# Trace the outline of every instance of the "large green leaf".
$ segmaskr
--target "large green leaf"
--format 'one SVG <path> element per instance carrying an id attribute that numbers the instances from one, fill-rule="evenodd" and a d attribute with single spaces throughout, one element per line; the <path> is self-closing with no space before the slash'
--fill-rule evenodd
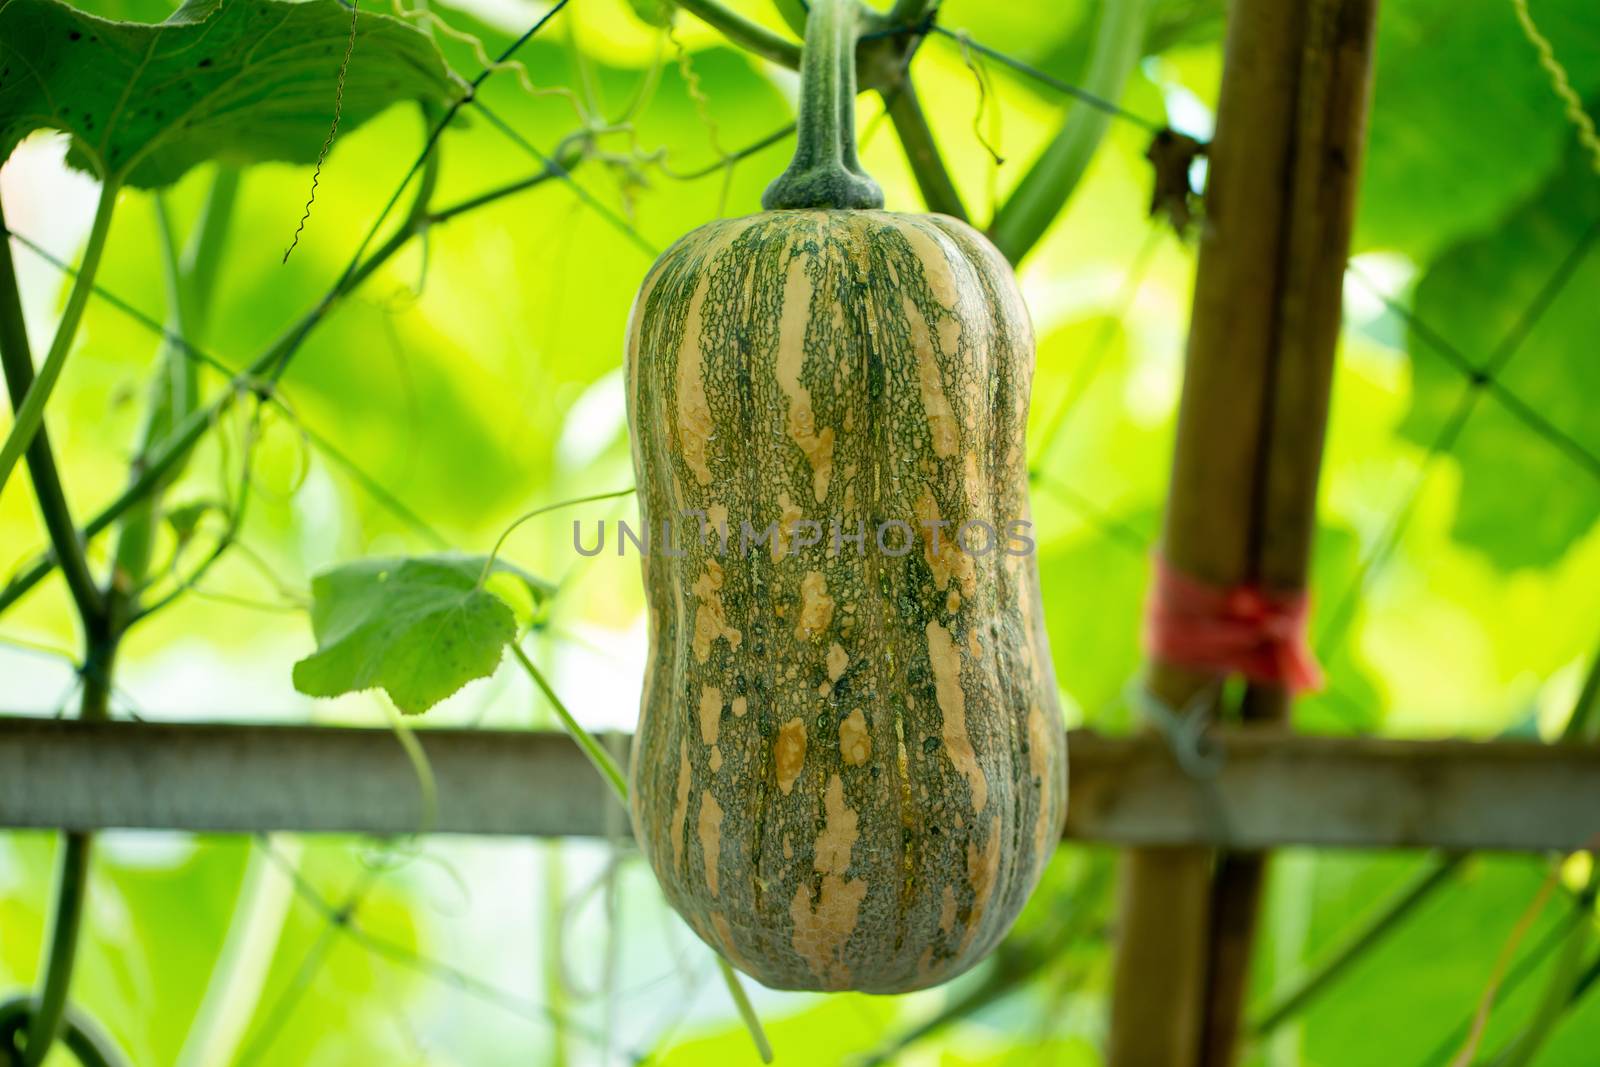
<path id="1" fill-rule="evenodd" d="M 312 625 L 318 644 L 317 651 L 294 665 L 293 685 L 306 695 L 327 697 L 374 688 L 383 688 L 403 713 L 421 713 L 473 680 L 491 675 L 500 662 L 506 644 L 515 638 L 516 618 L 510 606 L 481 582 L 487 561 L 483 556 L 452 555 L 361 560 L 326 571 L 313 580 Z M 537 600 L 548 588 L 501 562 L 491 570 L 519 577 Z"/>
<path id="2" fill-rule="evenodd" d="M 441 101 L 452 93 L 452 83 L 431 38 L 392 17 L 362 11 L 341 97 L 337 77 L 350 42 L 352 10 L 335 0 L 286 3 L 275 0 L 191 0 L 164 22 L 155 25 L 105 20 L 52 0 L 8 0 L 0 5 L 0 159 L 7 157 L 24 136 L 42 127 L 66 132 L 72 139 L 68 161 L 99 176 L 140 187 L 164 187 L 202 161 L 306 163 L 317 160 L 338 106 L 340 129 L 349 131 L 393 103 L 407 99 Z"/>
<path id="3" fill-rule="evenodd" d="M 1380 6 L 1373 108 L 1356 239 L 1359 248 L 1390 247 L 1423 261 L 1452 241 L 1486 227 L 1539 187 L 1558 163 L 1572 132 L 1535 52 L 1520 29 L 1509 0 L 1388 0 Z M 1530 9 L 1581 94 L 1600 88 L 1600 20 L 1595 19 L 1593 0 L 1535 0 Z"/>
<path id="4" fill-rule="evenodd" d="M 1521 337 L 1509 353 L 1498 380 L 1535 415 L 1571 438 L 1572 448 L 1553 443 L 1494 395 L 1481 396 L 1453 450 L 1462 472 L 1455 534 L 1505 568 L 1552 564 L 1600 518 L 1600 484 L 1593 469 L 1570 453 L 1576 448 L 1600 456 L 1600 421 L 1594 417 L 1594 397 L 1600 394 L 1600 361 L 1595 360 L 1595 338 L 1600 335 L 1600 249 L 1590 246 L 1552 300 L 1546 291 L 1600 215 L 1600 187 L 1582 154 L 1573 151 L 1564 170 L 1490 234 L 1458 244 L 1441 256 L 1417 285 L 1415 316 L 1423 326 L 1410 332 L 1414 369 L 1413 406 L 1401 430 L 1417 442 L 1434 441 L 1462 399 L 1467 379 L 1439 350 L 1430 333 L 1480 367 L 1509 339 Z M 1543 305 L 1524 337 L 1524 318 Z"/>
<path id="5" fill-rule="evenodd" d="M 1466 1043 L 1469 1025 L 1496 972 L 1498 955 L 1510 949 L 1512 959 L 1487 1022 L 1482 1051 L 1495 1050 L 1526 1017 L 1549 957 L 1537 953 L 1567 912 L 1560 892 L 1520 934 L 1518 924 L 1538 892 L 1546 870 L 1540 862 L 1522 857 L 1484 856 L 1470 861 L 1459 874 L 1362 956 L 1342 977 L 1309 1004 L 1301 1017 L 1304 1064 L 1373 1064 L 1445 1067 Z M 1307 961 L 1320 960 L 1363 914 L 1380 905 L 1413 870 L 1416 859 L 1405 855 L 1323 852 L 1315 858 L 1314 888 L 1302 897 L 1310 908 Z M 1578 1060 L 1540 1059 L 1540 1064 L 1594 1063 L 1592 1056 Z M 1532 977 L 1513 983 L 1510 974 L 1532 967 Z"/>

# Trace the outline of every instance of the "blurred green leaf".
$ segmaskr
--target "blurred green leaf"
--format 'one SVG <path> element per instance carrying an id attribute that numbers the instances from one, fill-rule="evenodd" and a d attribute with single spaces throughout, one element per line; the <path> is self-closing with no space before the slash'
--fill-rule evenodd
<path id="1" fill-rule="evenodd" d="M 1458 1023 L 1470 1018 L 1494 970 L 1495 962 L 1546 873 L 1542 863 L 1519 857 L 1480 857 L 1470 862 L 1459 877 L 1433 895 L 1396 930 L 1353 965 L 1342 980 L 1308 1006 L 1303 1016 L 1303 1063 L 1443 1065 L 1460 1046 L 1459 1036 L 1451 1038 Z M 1421 862 L 1416 857 L 1325 853 L 1316 856 L 1312 923 L 1307 948 L 1314 959 L 1351 928 L 1351 913 L 1383 898 Z M 1483 1047 L 1494 1048 L 1523 1015 L 1537 991 L 1538 982 L 1501 990 Z M 1520 965 L 1562 922 L 1562 908 L 1546 908 L 1532 925 L 1514 955 Z"/>
<path id="2" fill-rule="evenodd" d="M 1090 61 L 1099 14 L 1107 6 L 1102 3 L 1062 7 L 1058 27 L 1071 27 L 1071 31 L 1053 39 L 1039 36 L 1041 27 L 1037 18 L 1029 14 L 1030 22 L 1018 27 L 1021 37 L 1005 50 L 1026 56 L 1037 54 L 1036 67 L 1077 84 L 1082 79 Z M 1224 27 L 1224 4 L 1217 0 L 1150 0 L 1141 55 L 1156 55 L 1171 49 L 1212 45 L 1220 41 Z M 992 43 L 984 30 L 985 43 Z"/>
<path id="3" fill-rule="evenodd" d="M 1148 558 L 1140 548 L 1097 531 L 1058 548 L 1041 550 L 1039 564 L 1044 607 L 1059 685 L 1081 706 L 1085 724 L 1100 729 L 1115 729 L 1124 724 L 1123 692 L 1140 670 L 1139 624 L 1149 572 Z M 1152 518 L 1148 513 L 1117 518 L 1125 526 L 1143 525 Z"/>
<path id="4" fill-rule="evenodd" d="M 803 0 L 773 0 L 773 5 L 784 22 L 796 35 L 803 38 L 807 16 L 809 8 Z"/>
<path id="5" fill-rule="evenodd" d="M 804 1009 L 775 1019 L 775 1012 L 763 1011 L 763 1021 L 774 1049 L 787 1061 L 789 1050 L 805 1050 L 796 1061 L 819 1065 L 846 1064 L 872 1045 L 895 1015 L 894 999 L 850 993 L 804 1002 Z M 702 1067 L 707 1064 L 740 1064 L 756 1062 L 746 1030 L 736 1021 L 732 1025 L 692 1035 L 668 1049 L 658 1050 L 648 1059 L 658 1067 Z"/>
<path id="6" fill-rule="evenodd" d="M 1395 249 L 1424 262 L 1449 242 L 1492 226 L 1510 207 L 1536 190 L 1558 163 L 1572 131 L 1509 2 L 1460 3 L 1456 0 L 1393 0 L 1380 5 L 1373 107 L 1355 245 Z M 1600 20 L 1595 20 L 1592 0 L 1537 0 L 1532 12 L 1582 95 L 1600 88 Z M 1448 86 L 1464 87 L 1464 79 L 1471 79 L 1471 93 L 1448 90 Z"/>
<path id="7" fill-rule="evenodd" d="M 444 555 L 423 557 L 361 560 L 326 571 L 313 580 L 312 624 L 318 643 L 317 651 L 294 665 L 294 686 L 306 695 L 328 697 L 373 688 L 383 688 L 403 713 L 418 714 L 461 689 L 467 682 L 493 674 L 517 629 L 512 607 L 479 582 L 489 560 L 483 556 Z M 544 587 L 506 564 L 495 562 L 492 571 L 520 576 L 537 602 Z"/>
<path id="8" fill-rule="evenodd" d="M 628 5 L 641 20 L 652 26 L 667 27 L 671 25 L 676 11 L 676 6 L 672 0 L 628 0 Z"/>
<path id="9" fill-rule="evenodd" d="M 1468 379 L 1429 339 L 1432 334 L 1478 368 L 1506 353 L 1505 369 L 1495 376 L 1530 410 L 1591 455 L 1600 455 L 1600 421 L 1593 418 L 1593 397 L 1600 394 L 1600 362 L 1594 358 L 1594 338 L 1600 335 L 1600 257 L 1590 247 L 1551 297 L 1549 288 L 1600 217 L 1600 186 L 1578 152 L 1572 152 L 1565 168 L 1488 235 L 1461 242 L 1443 254 L 1417 285 L 1414 304 L 1417 325 L 1409 336 L 1415 376 L 1412 408 L 1401 431 L 1419 444 L 1433 441 L 1461 401 Z M 1490 394 L 1481 396 L 1453 453 L 1460 466 L 1461 490 L 1453 533 L 1504 568 L 1551 565 L 1600 518 L 1600 484 L 1595 471 Z"/>
<path id="10" fill-rule="evenodd" d="M 225 508 L 216 502 L 200 500 L 164 509 L 163 517 L 180 544 L 187 543 L 194 535 L 200 523 L 208 513 L 215 511 L 220 513 L 225 512 Z"/>
<path id="11" fill-rule="evenodd" d="M 391 104 L 406 99 L 443 101 L 452 87 L 432 40 L 394 17 L 362 15 L 341 94 L 336 79 L 351 39 L 352 11 L 336 0 L 284 3 L 277 0 L 192 0 L 159 25 L 119 22 L 94 17 L 53 0 L 12 0 L 0 7 L 0 159 L 36 128 L 59 129 L 73 138 L 68 162 L 101 176 L 148 188 L 169 185 L 198 163 L 218 159 L 241 165 L 260 161 L 311 162 L 319 156 L 337 107 L 341 128 L 352 129 Z"/>

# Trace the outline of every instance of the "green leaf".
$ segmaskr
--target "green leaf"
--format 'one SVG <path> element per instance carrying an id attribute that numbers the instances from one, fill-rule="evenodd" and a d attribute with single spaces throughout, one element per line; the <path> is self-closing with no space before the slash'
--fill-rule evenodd
<path id="1" fill-rule="evenodd" d="M 1448 243 L 1485 228 L 1534 191 L 1559 164 L 1564 147 L 1571 143 L 1571 128 L 1532 47 L 1521 32 L 1511 2 L 1462 3 L 1458 0 L 1385 0 L 1379 14 L 1374 100 L 1355 243 L 1358 249 L 1389 248 L 1423 261 Z M 1531 11 L 1582 95 L 1600 89 L 1600 21 L 1594 18 L 1593 0 L 1536 0 Z M 1473 76 L 1469 72 L 1485 74 L 1468 95 L 1446 89 Z"/>
<path id="2" fill-rule="evenodd" d="M 1467 389 L 1465 377 L 1426 338 L 1429 330 L 1477 366 L 1484 366 L 1508 337 L 1518 336 L 1523 321 L 1600 213 L 1600 188 L 1582 155 L 1574 149 L 1561 173 L 1487 235 L 1465 241 L 1445 252 L 1419 282 L 1413 305 L 1420 328 L 1412 329 L 1409 344 L 1414 369 L 1413 406 L 1401 427 L 1403 435 L 1422 444 L 1434 440 Z M 1452 454 L 1459 463 L 1461 487 L 1453 534 L 1505 569 L 1553 564 L 1600 519 L 1600 482 L 1593 471 L 1512 412 L 1500 398 L 1488 393 L 1480 397 Z M 1600 421 L 1593 417 L 1593 398 L 1600 394 L 1600 360 L 1595 359 L 1594 339 L 1600 335 L 1600 251 L 1592 247 L 1511 354 L 1497 378 L 1540 419 L 1546 420 L 1591 455 L 1600 455 Z"/>
<path id="3" fill-rule="evenodd" d="M 480 582 L 488 557 L 452 554 L 421 557 L 366 559 L 334 568 L 313 579 L 312 625 L 318 644 L 317 651 L 294 665 L 294 687 L 309 696 L 328 697 L 374 688 L 383 688 L 402 712 L 416 714 L 425 711 L 473 680 L 493 674 L 517 629 L 512 608 Z M 547 595 L 549 587 L 510 565 L 496 562 L 490 573 L 510 574 L 522 581 L 537 602 Z"/>
<path id="4" fill-rule="evenodd" d="M 104 179 L 146 188 L 166 186 L 203 161 L 220 160 L 239 165 L 265 161 L 308 163 L 317 160 L 335 115 L 338 74 L 350 42 L 352 11 L 337 0 L 285 3 L 274 0 L 191 0 L 163 23 L 152 25 L 100 19 L 53 0 L 11 0 L 0 5 L 0 159 L 5 159 L 25 136 L 44 127 L 70 135 L 69 162 Z M 408 99 L 440 101 L 451 95 L 451 81 L 431 38 L 393 17 L 361 11 L 338 111 L 340 131 L 351 130 L 393 103 Z"/>
<path id="5" fill-rule="evenodd" d="M 1301 1062 L 1312 1064 L 1394 1064 L 1442 1067 L 1463 1047 L 1474 1011 L 1496 966 L 1496 959 L 1515 936 L 1517 924 L 1545 876 L 1544 864 L 1522 857 L 1483 855 L 1470 860 L 1453 879 L 1361 958 L 1301 1014 Z M 1315 961 L 1350 931 L 1362 912 L 1380 904 L 1423 860 L 1401 853 L 1320 852 L 1315 856 L 1306 957 Z M 1494 1050 L 1525 1019 L 1542 983 L 1536 980 L 1501 985 L 1480 1047 Z M 1511 967 L 1531 966 L 1532 954 L 1561 926 L 1568 909 L 1551 905 L 1542 910 L 1516 944 Z M 1542 1064 L 1589 1064 L 1593 1056 L 1570 1060 L 1546 1059 Z"/>
<path id="6" fill-rule="evenodd" d="M 74 0 L 73 7 L 88 14 L 111 20 L 150 23 L 160 22 L 170 17 L 181 4 L 181 0 Z"/>
<path id="7" fill-rule="evenodd" d="M 180 545 L 192 539 L 204 517 L 211 512 L 224 513 L 225 507 L 213 501 L 200 500 L 167 508 L 164 513 L 164 518 Z"/>
<path id="8" fill-rule="evenodd" d="M 628 0 L 628 5 L 639 19 L 650 25 L 664 28 L 672 25 L 677 5 L 671 0 Z"/>

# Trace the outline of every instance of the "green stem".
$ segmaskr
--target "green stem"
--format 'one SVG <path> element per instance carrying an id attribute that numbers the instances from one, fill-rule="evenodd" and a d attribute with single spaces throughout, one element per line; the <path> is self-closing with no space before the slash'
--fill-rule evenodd
<path id="1" fill-rule="evenodd" d="M 515 657 L 551 704 L 566 731 L 609 785 L 625 808 L 628 804 L 628 790 L 626 778 L 610 754 L 572 715 L 526 652 L 515 641 L 509 647 Z M 723 977 L 742 1020 L 753 1040 L 763 1063 L 771 1063 L 773 1058 L 770 1044 L 737 974 L 721 955 L 717 953 L 716 958 Z"/>
<path id="2" fill-rule="evenodd" d="M 802 63 L 796 152 L 788 168 L 767 187 L 761 202 L 767 210 L 796 209 L 873 209 L 883 207 L 883 192 L 863 170 L 857 156 L 854 118 L 856 90 L 855 46 L 859 11 L 858 0 L 814 0 L 810 8 Z"/>
<path id="3" fill-rule="evenodd" d="M 27 457 L 34 491 L 56 558 L 61 562 L 64 578 L 81 618 L 91 618 L 103 611 L 100 594 L 89 568 L 64 492 L 48 435 L 41 431 L 29 446 Z M 34 383 L 34 369 L 4 216 L 0 210 L 0 359 L 13 406 L 21 408 Z"/>
<path id="4" fill-rule="evenodd" d="M 1586 884 L 1574 900 L 1574 924 L 1548 974 L 1543 994 L 1523 1028 L 1492 1061 L 1493 1067 L 1526 1067 L 1534 1061 L 1539 1051 L 1573 1003 L 1580 985 L 1584 959 L 1593 940 L 1594 910 L 1600 891 L 1600 864 L 1593 864 Z M 1600 655 L 1597 656 L 1586 677 L 1559 743 L 1591 743 L 1600 731 Z"/>
<path id="5" fill-rule="evenodd" d="M 613 790 L 625 807 L 628 802 L 628 790 L 625 776 L 611 756 L 599 743 L 571 714 L 537 667 L 517 643 L 512 642 L 509 647 L 526 672 L 552 705 L 565 730 Z"/>
<path id="6" fill-rule="evenodd" d="M 574 137 L 565 139 L 552 155 L 553 165 L 549 165 L 527 177 L 500 186 L 430 213 L 428 220 L 430 224 L 447 222 L 455 217 L 506 197 L 537 186 L 576 167 L 584 157 L 586 138 Z"/>
<path id="7" fill-rule="evenodd" d="M 33 384 L 15 413 L 14 423 L 0 450 L 0 494 L 4 488 L 17 461 L 32 443 L 42 424 L 46 403 L 58 380 L 77 331 L 108 236 L 118 188 L 114 181 L 108 180 L 103 183 L 77 277 L 72 287 L 50 348 Z"/>
<path id="8" fill-rule="evenodd" d="M 58 858 L 55 890 L 41 971 L 42 983 L 29 1023 L 22 1067 L 40 1067 L 60 1031 L 74 969 L 86 895 L 92 835 L 86 832 L 65 833 Z M 83 721 L 103 721 L 109 718 L 109 700 L 112 670 L 117 648 L 115 632 L 103 620 L 85 619 L 87 652 L 82 670 L 83 686 L 79 716 Z"/>
<path id="9" fill-rule="evenodd" d="M 412 768 L 417 783 L 421 815 L 415 833 L 419 837 L 429 834 L 437 823 L 438 803 L 437 780 L 425 751 L 405 717 L 388 701 L 380 701 L 395 736 Z"/>
<path id="10" fill-rule="evenodd" d="M 156 370 L 150 382 L 144 424 L 131 466 L 134 474 L 145 464 L 147 456 L 170 432 L 174 421 L 188 415 L 198 404 L 198 372 L 194 364 L 177 345 L 166 341 L 160 348 Z M 170 472 L 165 482 L 131 508 L 120 522 L 113 554 L 112 585 L 123 597 L 135 598 L 147 575 L 154 542 L 157 513 L 164 490 L 181 472 L 181 465 Z M 167 329 L 188 341 L 199 345 L 202 339 L 193 333 L 182 295 L 183 281 L 170 219 L 160 192 L 152 200 L 161 246 L 168 308 Z"/>
<path id="11" fill-rule="evenodd" d="M 180 253 L 161 194 L 153 199 L 162 248 L 168 312 L 159 362 L 150 385 L 145 421 L 131 470 L 134 479 L 149 465 L 150 457 L 173 432 L 175 425 L 194 414 L 200 403 L 198 362 L 190 358 L 190 350 L 204 345 L 215 278 L 226 243 L 239 183 L 238 170 L 218 168 L 185 253 Z M 136 598 L 147 577 L 162 495 L 183 470 L 185 457 L 180 457 L 146 496 L 130 508 L 119 523 L 112 575 L 113 595 L 124 598 L 128 615 L 137 614 Z"/>
<path id="12" fill-rule="evenodd" d="M 990 226 L 990 238 L 1011 263 L 1016 264 L 1037 242 L 1059 214 L 1084 173 L 1112 117 L 1098 108 L 1080 105 L 1072 109 L 1057 136 L 1047 146 L 997 212 Z M 1121 97 L 1126 83 L 1141 54 L 1151 0 L 1104 0 L 1094 52 L 1082 89 L 1113 102 Z"/>
<path id="13" fill-rule="evenodd" d="M 724 7 L 715 0 L 675 0 L 677 6 L 690 12 L 725 35 L 734 43 L 755 54 L 792 69 L 801 65 L 801 49 L 796 43 Z"/>
<path id="14" fill-rule="evenodd" d="M 260 848 L 252 847 L 236 894 L 231 917 L 200 1002 L 175 1062 L 176 1067 L 205 1067 L 236 1063 L 249 1024 L 261 1001 L 292 898 L 292 885 Z M 298 862 L 300 846 L 298 839 L 286 838 L 279 848 L 290 855 L 290 862 Z"/>
<path id="15" fill-rule="evenodd" d="M 920 103 L 919 97 L 907 71 L 903 75 L 899 86 L 885 90 L 882 94 L 886 109 L 928 210 L 968 222 L 967 212 L 940 153 Z"/>
<path id="16" fill-rule="evenodd" d="M 1579 1003 L 1593 986 L 1600 981 L 1600 954 L 1597 954 L 1590 962 L 1576 983 L 1569 1000 L 1569 1006 L 1574 1006 Z"/>
<path id="17" fill-rule="evenodd" d="M 569 998 L 564 965 L 565 898 L 566 892 L 562 845 L 559 840 L 546 842 L 543 855 L 545 874 L 543 924 L 542 922 L 544 1002 L 551 1019 L 551 1031 L 544 1059 L 551 1067 L 569 1067 L 567 1020 Z"/>
<path id="18" fill-rule="evenodd" d="M 1597 652 L 1562 734 L 1561 741 L 1565 743 L 1582 743 L 1600 740 L 1600 652 Z"/>
<path id="19" fill-rule="evenodd" d="M 416 234 L 425 234 L 432 218 L 431 209 L 433 197 L 436 191 L 440 169 L 441 152 L 430 152 L 424 158 L 420 171 L 416 193 L 413 197 L 402 228 Z M 424 121 L 430 128 L 438 124 L 438 109 L 430 104 L 424 104 L 421 109 Z"/>
<path id="20" fill-rule="evenodd" d="M 232 222 L 240 183 L 240 171 L 234 167 L 219 166 L 213 178 L 205 203 L 181 265 L 183 282 L 180 298 L 186 300 L 185 313 L 191 329 L 203 336 L 207 334 L 215 287 Z"/>
<path id="21" fill-rule="evenodd" d="M 716 954 L 718 967 L 740 1016 L 750 1035 L 762 1062 L 767 1065 L 773 1062 L 773 1051 L 759 1019 L 737 973 L 721 954 Z"/>
<path id="22" fill-rule="evenodd" d="M 88 1020 L 69 1010 L 64 1013 L 59 1025 L 61 1042 L 82 1067 L 124 1067 L 127 1061 L 111 1040 Z M 25 1031 L 35 1014 L 35 1004 L 31 997 L 24 995 L 11 998 L 0 1004 L 0 1062 L 9 1066 L 15 1061 L 7 1057 L 14 1047 L 17 1036 Z"/>
<path id="23" fill-rule="evenodd" d="M 57 862 L 56 882 L 43 968 L 42 988 L 29 1022 L 23 1060 L 24 1067 L 38 1067 L 57 1038 L 66 1004 L 81 926 L 81 918 L 87 890 L 87 876 L 91 847 L 91 835 L 82 831 L 64 834 Z"/>
<path id="24" fill-rule="evenodd" d="M 0 237 L 0 352 L 17 419 L 0 453 L 0 487 L 20 454 L 26 452 L 42 514 L 80 616 L 86 644 L 80 717 L 89 721 L 109 718 L 110 678 L 119 638 L 110 597 L 100 594 L 92 578 L 70 514 L 42 420 L 44 408 L 76 332 L 106 240 L 116 192 L 114 183 L 105 183 L 82 261 L 46 362 L 34 378 L 8 237 Z M 81 928 L 91 850 L 91 834 L 69 831 L 63 838 L 57 862 L 56 882 L 43 961 L 40 992 L 30 1011 L 23 1057 L 24 1067 L 40 1066 L 62 1030 Z M 82 1036 L 67 1027 L 75 1042 Z"/>

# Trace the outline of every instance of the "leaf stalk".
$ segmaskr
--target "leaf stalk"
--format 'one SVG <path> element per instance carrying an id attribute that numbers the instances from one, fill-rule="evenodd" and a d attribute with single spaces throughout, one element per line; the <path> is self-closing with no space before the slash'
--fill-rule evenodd
<path id="1" fill-rule="evenodd" d="M 71 289 L 50 348 L 32 383 L 15 412 L 14 424 L 0 449 L 0 494 L 4 488 L 18 460 L 31 445 L 43 422 L 45 406 L 59 378 L 77 332 L 106 243 L 119 187 L 113 180 L 103 182 L 77 276 Z"/>

